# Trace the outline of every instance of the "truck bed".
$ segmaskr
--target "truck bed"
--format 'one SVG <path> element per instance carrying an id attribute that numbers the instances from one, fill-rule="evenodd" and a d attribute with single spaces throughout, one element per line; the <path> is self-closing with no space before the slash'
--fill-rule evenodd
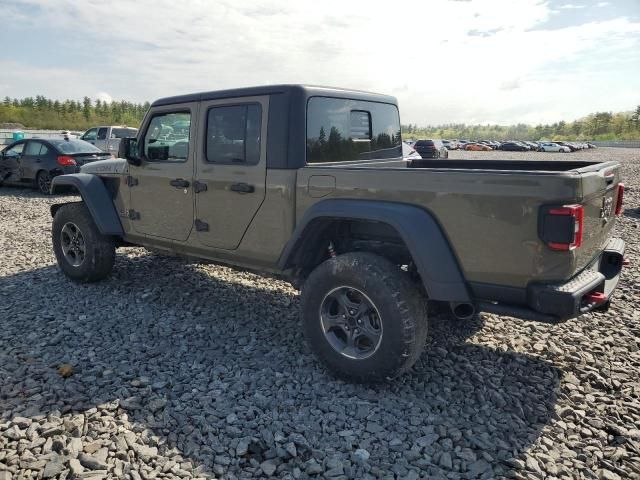
<path id="1" fill-rule="evenodd" d="M 299 216 L 314 203 L 327 198 L 341 198 L 381 200 L 419 205 L 433 215 L 448 238 L 467 281 L 478 286 L 509 285 L 523 295 L 530 282 L 562 282 L 572 277 L 587 266 L 602 250 L 614 223 L 614 218 L 602 220 L 603 199 L 614 200 L 616 185 L 620 182 L 618 162 L 512 160 L 437 160 L 419 159 L 411 162 L 397 161 L 309 165 L 297 171 L 297 210 Z M 551 251 L 541 239 L 539 232 L 540 208 L 549 205 L 567 205 L 584 204 L 584 239 L 580 248 L 565 252 Z"/>
<path id="2" fill-rule="evenodd" d="M 408 168 L 426 168 L 442 170 L 466 170 L 470 169 L 475 170 L 495 171 L 544 172 L 565 172 L 573 170 L 584 171 L 592 171 L 597 170 L 602 167 L 603 163 L 597 162 L 582 161 L 570 160 L 571 161 L 557 160 L 453 160 L 415 159 L 410 162 Z"/>

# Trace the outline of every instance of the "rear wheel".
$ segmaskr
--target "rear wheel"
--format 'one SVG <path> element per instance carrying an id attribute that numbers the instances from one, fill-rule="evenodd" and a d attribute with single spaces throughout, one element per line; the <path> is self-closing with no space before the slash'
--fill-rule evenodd
<path id="1" fill-rule="evenodd" d="M 56 213 L 52 225 L 52 240 L 54 252 L 59 266 L 65 275 L 77 282 L 85 283 L 98 281 L 108 276 L 112 269 L 115 259 L 115 243 L 112 237 L 101 235 L 84 203 L 75 203 L 62 206 Z"/>
<path id="2" fill-rule="evenodd" d="M 51 184 L 52 178 L 50 174 L 46 171 L 43 170 L 37 173 L 36 180 L 36 188 L 42 193 L 46 195 L 51 195 Z"/>
<path id="3" fill-rule="evenodd" d="M 326 261 L 317 267 L 309 276 L 303 286 L 301 298 L 301 320 L 306 338 L 313 352 L 335 374 L 345 379 L 362 382 L 387 380 L 396 377 L 409 369 L 419 357 L 425 345 L 427 332 L 427 322 L 424 296 L 401 269 L 385 258 L 366 252 L 344 254 Z"/>
<path id="4" fill-rule="evenodd" d="M 542 152 L 546 152 L 545 148 L 540 148 L 540 150 L 538 151 Z"/>

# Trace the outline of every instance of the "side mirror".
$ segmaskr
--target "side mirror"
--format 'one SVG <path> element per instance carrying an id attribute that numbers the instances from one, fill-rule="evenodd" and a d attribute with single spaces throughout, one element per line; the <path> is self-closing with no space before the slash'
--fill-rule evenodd
<path id="1" fill-rule="evenodd" d="M 118 153 L 118 158 L 125 158 L 130 165 L 138 166 L 141 165 L 141 161 L 140 157 L 138 153 L 137 142 L 137 138 L 123 138 L 120 142 Z"/>

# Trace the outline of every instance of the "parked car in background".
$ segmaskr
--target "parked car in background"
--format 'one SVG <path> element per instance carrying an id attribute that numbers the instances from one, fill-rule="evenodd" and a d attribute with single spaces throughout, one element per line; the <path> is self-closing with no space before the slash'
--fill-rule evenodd
<path id="1" fill-rule="evenodd" d="M 85 141 L 91 143 L 104 152 L 110 153 L 117 155 L 119 148 L 120 140 L 123 138 L 133 138 L 137 136 L 138 129 L 125 126 L 99 126 L 87 130 L 80 138 Z"/>
<path id="2" fill-rule="evenodd" d="M 532 151 L 538 151 L 539 149 L 539 145 L 536 143 L 532 141 L 526 141 L 522 143 L 526 144 Z"/>
<path id="3" fill-rule="evenodd" d="M 441 140 L 435 140 L 428 139 L 424 140 L 417 140 L 413 146 L 414 148 L 422 158 L 448 158 L 448 151 Z"/>
<path id="4" fill-rule="evenodd" d="M 503 151 L 528 151 L 529 149 L 528 147 L 522 144 L 515 142 L 503 142 L 499 148 L 499 149 Z"/>
<path id="5" fill-rule="evenodd" d="M 562 145 L 552 142 L 541 143 L 539 150 L 541 152 L 556 152 L 567 153 L 571 151 L 569 147 L 564 145 Z"/>
<path id="6" fill-rule="evenodd" d="M 471 151 L 489 151 L 493 150 L 491 146 L 481 143 L 467 143 L 464 148 L 464 150 Z"/>
<path id="7" fill-rule="evenodd" d="M 407 142 L 403 141 L 402 146 L 402 150 L 404 160 L 418 159 L 422 158 L 418 152 Z"/>
<path id="8" fill-rule="evenodd" d="M 75 139 L 26 139 L 9 144 L 0 154 L 0 182 L 15 185 L 32 185 L 44 194 L 49 194 L 52 179 L 58 175 L 74 173 L 78 172 L 80 166 L 93 161 L 109 159 L 113 156 L 104 152 L 87 142 Z"/>
<path id="9" fill-rule="evenodd" d="M 550 142 L 556 144 L 558 144 L 557 145 L 566 147 L 569 151 L 574 152 L 580 150 L 581 148 L 578 144 L 570 142 L 558 141 L 554 142 Z M 550 151 L 552 150 L 548 150 L 546 151 Z"/>
<path id="10" fill-rule="evenodd" d="M 443 144 L 447 150 L 451 150 L 455 149 L 453 143 L 449 140 L 442 140 Z"/>

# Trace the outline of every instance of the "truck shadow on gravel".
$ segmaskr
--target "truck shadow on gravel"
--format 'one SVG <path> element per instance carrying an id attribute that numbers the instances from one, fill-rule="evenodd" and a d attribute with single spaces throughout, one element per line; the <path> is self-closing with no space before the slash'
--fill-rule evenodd
<path id="1" fill-rule="evenodd" d="M 228 471 L 257 476 L 262 462 L 271 459 L 277 477 L 290 478 L 296 467 L 305 475 L 334 474 L 353 478 L 389 471 L 402 478 L 411 470 L 434 477 L 484 478 L 507 475 L 525 465 L 519 458 L 536 439 L 553 415 L 560 371 L 544 360 L 465 342 L 466 338 L 482 327 L 481 318 L 461 325 L 438 319 L 431 322 L 430 348 L 410 373 L 387 385 L 353 385 L 332 379 L 310 355 L 298 323 L 297 294 L 282 282 L 228 269 L 193 265 L 185 261 L 140 253 L 119 255 L 113 277 L 95 285 L 74 285 L 52 266 L 0 278 L 0 438 L 5 437 L 4 451 L 17 447 L 8 436 L 12 419 L 23 416 L 41 425 L 33 430 L 37 438 L 59 424 L 55 437 L 68 446 L 72 435 L 82 435 L 85 445 L 95 440 L 110 450 L 106 462 L 112 475 L 143 468 L 179 473 L 192 468 L 194 476 L 221 475 Z M 63 364 L 73 365 L 73 374 L 65 380 L 56 369 Z M 46 453 L 41 442 L 32 452 L 37 459 Z"/>

